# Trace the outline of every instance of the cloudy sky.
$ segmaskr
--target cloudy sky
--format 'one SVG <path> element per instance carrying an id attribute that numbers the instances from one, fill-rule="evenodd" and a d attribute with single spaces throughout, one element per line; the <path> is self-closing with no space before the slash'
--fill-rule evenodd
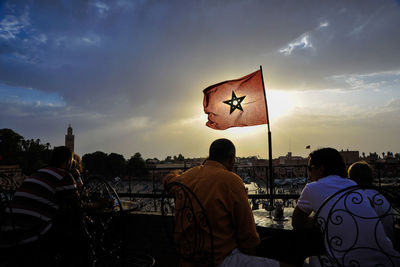
<path id="1" fill-rule="evenodd" d="M 98 151 L 122 153 L 127 158 L 139 151 L 146 158 L 182 154 L 186 157 L 206 156 L 209 144 L 216 138 L 228 137 L 236 144 L 238 156 L 258 155 L 267 158 L 267 126 L 263 125 L 218 131 L 206 127 L 207 116 L 203 111 L 203 88 L 225 80 L 239 78 L 263 67 L 273 144 L 273 157 L 286 154 L 290 150 L 296 155 L 307 156 L 306 144 L 313 149 L 327 146 L 364 152 L 400 152 L 400 1 L 310 1 L 261 0 L 225 1 L 178 0 L 174 1 L 132 0 L 94 1 L 17 1 L 0 1 L 0 128 L 10 128 L 27 138 L 38 138 L 55 146 L 62 145 L 68 124 L 72 125 L 76 139 L 75 150 L 80 154 Z"/>

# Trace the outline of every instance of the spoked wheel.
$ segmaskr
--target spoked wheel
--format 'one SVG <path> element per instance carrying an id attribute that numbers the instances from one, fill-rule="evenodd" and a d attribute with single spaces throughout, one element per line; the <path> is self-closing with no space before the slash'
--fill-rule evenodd
<path id="1" fill-rule="evenodd" d="M 89 239 L 90 252 L 92 260 L 93 266 L 119 266 L 121 261 L 123 230 L 122 223 L 122 205 L 117 193 L 109 184 L 107 181 L 99 177 L 90 177 L 84 184 L 80 193 L 82 205 L 84 212 L 83 226 Z"/>

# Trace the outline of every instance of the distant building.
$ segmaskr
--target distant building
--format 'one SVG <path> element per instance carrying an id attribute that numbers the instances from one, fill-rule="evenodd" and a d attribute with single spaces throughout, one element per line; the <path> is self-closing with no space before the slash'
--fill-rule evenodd
<path id="1" fill-rule="evenodd" d="M 74 151 L 74 139 L 73 130 L 71 126 L 70 124 L 67 130 L 67 134 L 65 136 L 65 146 L 69 148 L 73 153 Z"/>
<path id="2" fill-rule="evenodd" d="M 340 153 L 346 165 L 347 166 L 348 166 L 355 162 L 360 160 L 360 158 L 359 151 L 353 151 L 345 150 L 347 151 L 342 150 L 338 153 Z"/>
<path id="3" fill-rule="evenodd" d="M 148 159 L 147 158 L 145 162 L 147 167 L 155 167 L 155 165 L 160 163 L 160 161 L 158 159 L 154 158 L 153 159 L 151 158 Z"/>
<path id="4" fill-rule="evenodd" d="M 304 158 L 299 156 L 293 156 L 291 152 L 287 152 L 289 153 L 285 156 L 281 156 L 276 159 L 273 160 L 273 165 L 274 177 L 280 179 L 292 178 L 301 177 L 307 177 L 307 168 L 308 158 Z"/>

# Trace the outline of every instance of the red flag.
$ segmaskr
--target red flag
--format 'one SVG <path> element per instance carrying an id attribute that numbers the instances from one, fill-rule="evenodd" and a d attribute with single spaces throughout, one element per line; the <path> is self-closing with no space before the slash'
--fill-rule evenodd
<path id="1" fill-rule="evenodd" d="M 261 70 L 260 70 L 238 79 L 223 82 L 210 86 L 203 90 L 204 95 L 203 104 L 205 113 L 208 114 L 208 119 L 207 126 L 214 129 L 223 130 L 232 127 L 238 127 L 267 124 L 266 104 L 262 82 Z"/>

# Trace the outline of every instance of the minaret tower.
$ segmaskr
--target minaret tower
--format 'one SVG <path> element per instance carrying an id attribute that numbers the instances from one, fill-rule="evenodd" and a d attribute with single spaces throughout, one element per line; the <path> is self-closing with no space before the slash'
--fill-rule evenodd
<path id="1" fill-rule="evenodd" d="M 67 134 L 65 136 L 65 146 L 69 148 L 73 153 L 74 151 L 74 139 L 73 130 L 71 126 L 70 124 L 67 130 Z"/>

